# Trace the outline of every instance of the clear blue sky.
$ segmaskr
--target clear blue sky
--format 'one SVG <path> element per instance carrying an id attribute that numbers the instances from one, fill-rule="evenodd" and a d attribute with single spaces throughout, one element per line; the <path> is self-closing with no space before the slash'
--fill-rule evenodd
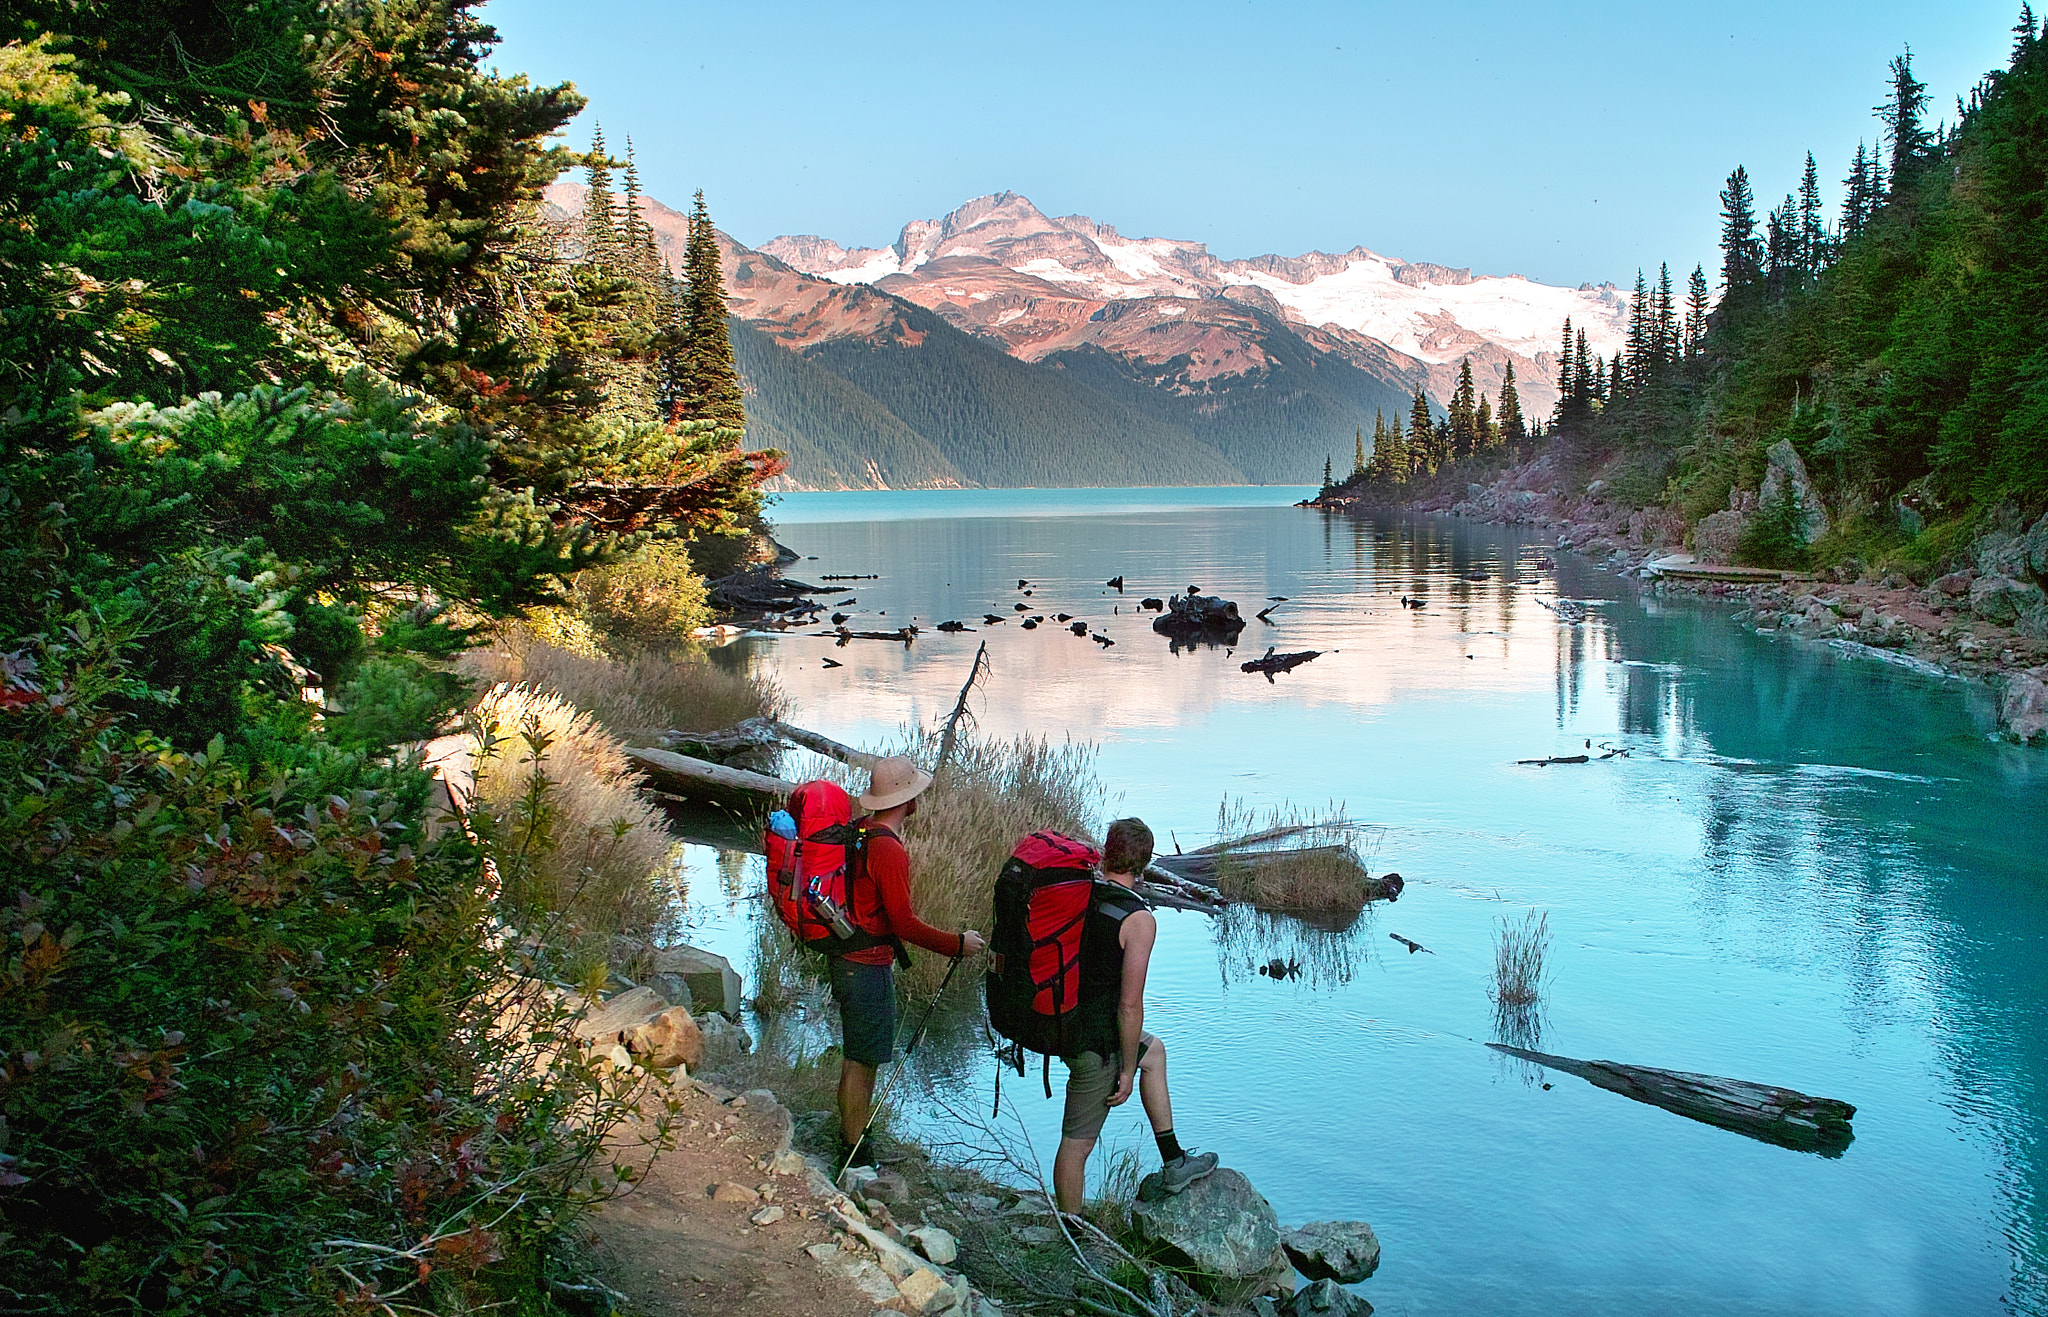
<path id="1" fill-rule="evenodd" d="M 1717 191 L 1733 164 L 1747 165 L 1764 208 L 1795 186 L 1806 149 L 1814 150 L 1833 205 L 1858 137 L 1875 140 L 1888 60 L 1909 43 L 1938 117 L 1953 118 L 1955 98 L 2006 57 L 2019 0 L 1575 4 L 1086 3 L 880 5 L 634 0 L 494 0 L 481 13 L 502 31 L 498 68 L 576 84 L 592 101 L 569 136 L 580 147 L 598 119 L 616 152 L 632 134 L 648 192 L 676 206 L 701 186 L 719 225 L 746 243 L 812 231 L 851 245 L 887 245 L 908 219 L 936 217 L 972 196 L 1011 188 L 1052 214 L 1084 213 L 1133 235 L 1203 240 L 1221 257 L 1367 247 L 1392 255 L 1564 283 L 1631 279 L 1637 266 L 1715 264 Z"/>

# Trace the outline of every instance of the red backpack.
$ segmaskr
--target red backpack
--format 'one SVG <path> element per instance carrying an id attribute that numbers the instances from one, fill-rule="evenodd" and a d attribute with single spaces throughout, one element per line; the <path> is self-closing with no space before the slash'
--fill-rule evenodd
<path id="1" fill-rule="evenodd" d="M 851 885 L 856 871 L 864 874 L 865 832 L 853 823 L 853 802 L 845 790 L 834 782 L 821 779 L 807 782 L 791 793 L 783 810 L 772 813 L 765 833 L 769 897 L 776 913 L 800 945 L 828 955 L 842 955 L 880 945 L 900 946 L 895 939 L 856 925 L 852 912 Z"/>
<path id="2" fill-rule="evenodd" d="M 1007 1060 L 1023 1073 L 1023 1050 L 1045 1054 L 1048 1096 L 1050 1057 L 1071 1054 L 1079 1022 L 1081 947 L 1084 925 L 1094 905 L 1094 873 L 1102 856 L 1093 846 L 1054 832 L 1034 832 L 1020 841 L 997 876 L 986 997 L 991 1027 L 1010 1042 Z"/>

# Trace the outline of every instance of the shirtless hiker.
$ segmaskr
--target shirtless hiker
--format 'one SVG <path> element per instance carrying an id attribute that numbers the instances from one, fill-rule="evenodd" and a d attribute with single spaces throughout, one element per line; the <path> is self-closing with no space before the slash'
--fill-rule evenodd
<path id="1" fill-rule="evenodd" d="M 1157 929 L 1156 918 L 1132 889 L 1151 861 L 1155 838 L 1143 821 L 1133 818 L 1112 822 L 1106 835 L 1096 900 L 1083 928 L 1077 1053 L 1063 1059 L 1069 1070 L 1061 1140 L 1054 1165 L 1054 1187 L 1060 1211 L 1078 1212 L 1082 1206 L 1086 1164 L 1111 1108 L 1126 1102 L 1136 1086 L 1162 1158 L 1161 1186 L 1174 1195 L 1215 1170 L 1217 1153 L 1188 1154 L 1174 1135 L 1164 1044 L 1144 1029 L 1144 987 Z"/>

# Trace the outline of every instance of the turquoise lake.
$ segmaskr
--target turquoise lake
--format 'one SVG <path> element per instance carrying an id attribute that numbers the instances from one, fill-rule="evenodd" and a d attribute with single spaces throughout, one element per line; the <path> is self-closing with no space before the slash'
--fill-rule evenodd
<path id="1" fill-rule="evenodd" d="M 1407 892 L 1334 935 L 1282 920 L 1162 911 L 1147 1023 L 1169 1043 L 1178 1135 L 1248 1175 L 1289 1225 L 1324 1218 L 1369 1220 L 1385 1249 L 1378 1275 L 1356 1287 L 1382 1314 L 2044 1314 L 2048 1302 L 2048 753 L 1998 742 L 1989 691 L 1826 644 L 1745 633 L 1719 604 L 1653 596 L 1528 532 L 1435 519 L 1352 520 L 1290 505 L 1311 490 L 956 491 L 787 495 L 770 511 L 799 578 L 880 573 L 846 585 L 855 627 L 965 620 L 974 634 L 922 633 L 911 647 L 791 633 L 736 641 L 719 658 L 773 675 L 793 698 L 791 720 L 851 744 L 885 745 L 950 709 L 980 641 L 993 664 L 973 706 L 983 732 L 1094 742 L 1109 816 L 1134 813 L 1188 848 L 1212 840 L 1220 801 L 1345 808 L 1373 870 L 1403 873 Z M 1755 1080 L 1855 1103 L 1855 1141 L 1839 1159 L 1799 1153 L 1700 1124 L 1489 1052 L 1494 929 L 1535 909 L 1551 926 L 1541 1050 Z M 691 934 L 750 972 L 759 863 L 688 848 Z M 931 1092 L 987 1114 L 995 1061 L 958 1017 L 921 1053 L 903 1124 L 935 1142 L 951 1136 Z M 1173 652 L 1135 604 L 1192 585 L 1256 610 L 1287 596 L 1236 648 Z M 1060 1119 L 1034 1068 L 1002 1095 L 1048 1160 Z M 1011 614 L 1024 578 L 1035 609 L 1075 614 L 1118 643 L 1106 649 L 1057 627 L 982 626 L 984 613 Z M 1157 1160 L 1136 1102 L 1113 1113 L 1104 1143 Z M 1325 653 L 1273 682 L 1237 668 L 1268 646 Z M 1252 971 L 1268 955 L 1299 956 L 1309 972 L 1282 983 Z M 1518 766 L 1516 760 L 1588 752 L 1629 751 L 1582 765 Z M 1589 605 L 1575 626 L 1542 605 L 1562 597 Z"/>

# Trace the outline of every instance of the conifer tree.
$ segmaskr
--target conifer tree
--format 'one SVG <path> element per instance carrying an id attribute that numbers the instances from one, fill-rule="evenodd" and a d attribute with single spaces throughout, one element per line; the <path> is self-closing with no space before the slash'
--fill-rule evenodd
<path id="1" fill-rule="evenodd" d="M 1639 267 L 1632 297 L 1625 347 L 1629 370 L 1627 376 L 1630 390 L 1638 390 L 1648 384 L 1648 366 L 1652 358 L 1653 312 L 1643 271 Z"/>
<path id="2" fill-rule="evenodd" d="M 1681 354 L 1677 316 L 1672 280 L 1668 262 L 1662 262 L 1660 266 L 1660 273 L 1655 300 L 1655 318 L 1653 375 L 1661 375 L 1677 362 Z"/>
<path id="3" fill-rule="evenodd" d="M 633 144 L 629 135 L 623 178 L 625 203 L 619 243 L 625 256 L 621 264 L 628 275 L 650 289 L 665 281 L 665 274 L 652 226 L 645 218 Z"/>
<path id="4" fill-rule="evenodd" d="M 1929 155 L 1934 144 L 1933 135 L 1924 127 L 1923 118 L 1927 103 L 1926 87 L 1911 73 L 1911 52 L 1909 46 L 1904 53 L 1890 62 L 1891 88 L 1887 101 L 1876 109 L 1886 128 L 1886 136 L 1891 145 L 1889 201 L 1897 201 L 1912 183 L 1919 167 Z"/>
<path id="5" fill-rule="evenodd" d="M 1513 363 L 1509 362 L 1506 367 L 1501 386 L 1497 422 L 1502 442 L 1507 446 L 1511 460 L 1520 460 L 1529 438 L 1522 412 L 1515 377 Z"/>
<path id="6" fill-rule="evenodd" d="M 1605 382 L 1600 378 L 1602 364 L 1591 354 L 1586 333 L 1582 327 L 1576 334 L 1575 352 L 1576 372 L 1574 387 L 1574 399 L 1578 412 L 1583 416 Z"/>
<path id="7" fill-rule="evenodd" d="M 1817 275 L 1829 261 L 1828 241 L 1823 219 L 1817 167 L 1813 154 L 1808 150 L 1799 190 L 1797 249 L 1799 267 L 1803 277 L 1809 279 Z"/>
<path id="8" fill-rule="evenodd" d="M 1496 446 L 1499 436 L 1491 403 L 1483 392 L 1478 399 L 1475 428 L 1476 432 L 1475 452 L 1486 453 Z"/>
<path id="9" fill-rule="evenodd" d="M 1408 444 L 1410 476 L 1425 478 L 1435 473 L 1439 465 L 1434 439 L 1436 427 L 1422 387 L 1417 385 L 1411 405 Z"/>
<path id="10" fill-rule="evenodd" d="M 733 361 L 716 234 L 701 189 L 695 194 L 685 258 L 686 280 L 682 395 L 669 400 L 671 419 L 707 420 L 732 433 L 730 444 L 736 448 L 745 425 L 743 393 Z"/>
<path id="11" fill-rule="evenodd" d="M 582 219 L 582 257 L 584 261 L 610 274 L 619 238 L 613 200 L 611 167 L 600 123 L 596 126 L 586 168 L 586 191 Z"/>
<path id="12" fill-rule="evenodd" d="M 1570 317 L 1564 320 L 1556 377 L 1559 398 L 1553 413 L 1553 422 L 1562 421 L 1570 408 L 1576 374 L 1576 369 L 1573 355 L 1574 338 Z"/>
<path id="13" fill-rule="evenodd" d="M 1870 207 L 1869 202 L 1871 189 L 1869 157 L 1865 143 L 1860 140 L 1852 161 L 1851 173 L 1844 181 L 1845 192 L 1842 207 L 1840 225 L 1842 236 L 1846 239 L 1860 232 L 1868 219 Z"/>
<path id="14" fill-rule="evenodd" d="M 1724 305 L 1743 303 L 1759 290 L 1763 275 L 1763 249 L 1756 233 L 1755 203 L 1745 169 L 1738 165 L 1728 178 L 1726 187 L 1721 193 L 1723 225 L 1722 233 Z"/>
<path id="15" fill-rule="evenodd" d="M 1480 436 L 1477 421 L 1477 397 L 1468 356 L 1461 361 L 1460 373 L 1446 416 L 1449 429 L 1449 449 L 1452 460 L 1462 461 L 1477 452 L 1480 445 Z"/>
<path id="16" fill-rule="evenodd" d="M 1321 484 L 1321 493 L 1327 495 L 1333 488 L 1332 458 L 1327 454 Z"/>
<path id="17" fill-rule="evenodd" d="M 1702 350 L 1706 333 L 1710 295 L 1702 265 L 1697 264 L 1689 279 L 1684 329 L 1684 355 L 1689 358 L 1698 356 Z"/>
<path id="18" fill-rule="evenodd" d="M 1765 266 L 1765 294 L 1773 300 L 1782 298 L 1795 278 L 1794 247 L 1797 221 L 1792 218 L 1793 200 L 1788 194 L 1781 206 L 1772 210 L 1766 219 Z"/>
<path id="19" fill-rule="evenodd" d="M 1354 478 L 1364 476 L 1367 466 L 1367 460 L 1365 447 L 1362 434 L 1362 426 L 1355 433 L 1355 446 L 1354 465 L 1351 472 Z M 1376 443 L 1379 434 L 1376 430 Z"/>
<path id="20" fill-rule="evenodd" d="M 2023 1 L 2020 14 L 2013 29 L 2015 40 L 2010 61 L 2015 64 L 2028 52 L 2036 38 L 2036 17 L 2029 3 Z"/>
<path id="21" fill-rule="evenodd" d="M 1398 414 L 1388 420 L 1383 441 L 1386 449 L 1382 460 L 1380 447 L 1376 443 L 1374 459 L 1381 480 L 1392 485 L 1404 483 L 1408 478 L 1412 463 Z"/>

